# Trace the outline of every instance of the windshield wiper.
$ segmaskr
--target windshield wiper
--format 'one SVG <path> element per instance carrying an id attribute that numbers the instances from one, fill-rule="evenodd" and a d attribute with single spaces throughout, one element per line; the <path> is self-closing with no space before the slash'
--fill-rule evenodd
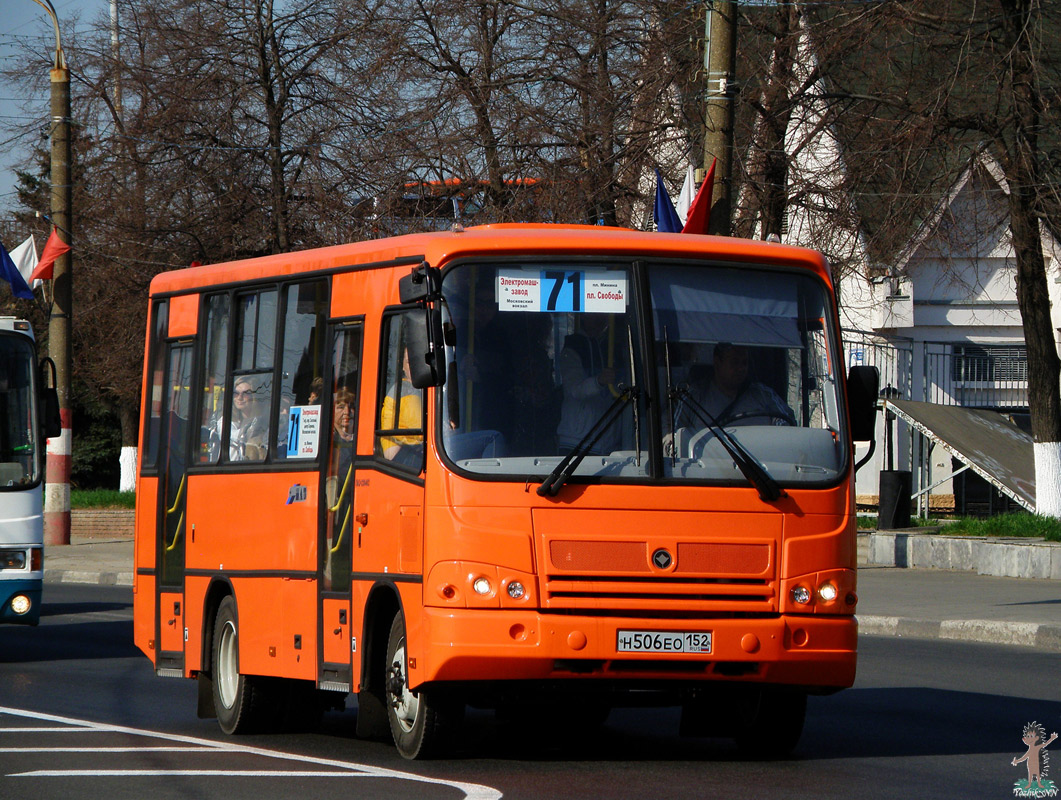
<path id="1" fill-rule="evenodd" d="M 688 403 L 690 409 L 716 436 L 723 447 L 731 457 L 742 473 L 758 492 L 760 499 L 766 502 L 772 502 L 787 495 L 767 470 L 738 440 L 722 427 L 708 411 L 694 399 L 688 389 L 683 386 L 671 390 L 669 394 Z"/>
<path id="2" fill-rule="evenodd" d="M 555 496 L 606 430 L 618 418 L 626 404 L 632 401 L 637 395 L 637 387 L 625 387 L 608 408 L 586 434 L 564 457 L 536 490 L 540 496 Z"/>

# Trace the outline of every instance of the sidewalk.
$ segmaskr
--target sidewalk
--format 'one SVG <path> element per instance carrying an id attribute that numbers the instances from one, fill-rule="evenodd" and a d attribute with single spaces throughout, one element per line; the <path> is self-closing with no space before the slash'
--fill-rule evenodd
<path id="1" fill-rule="evenodd" d="M 1061 580 L 995 577 L 965 571 L 861 565 L 858 577 L 858 617 L 861 635 L 961 640 L 1032 647 L 1046 651 L 1061 652 Z M 131 539 L 73 537 L 71 545 L 46 547 L 45 560 L 45 583 L 84 583 L 131 586 L 133 581 L 133 543 Z"/>

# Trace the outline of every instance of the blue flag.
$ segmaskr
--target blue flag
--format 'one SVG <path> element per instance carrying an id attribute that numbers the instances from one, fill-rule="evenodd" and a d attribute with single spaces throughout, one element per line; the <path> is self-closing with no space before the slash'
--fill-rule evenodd
<path id="1" fill-rule="evenodd" d="M 657 231 L 675 233 L 681 232 L 682 224 L 671 201 L 658 168 L 656 169 L 657 185 L 654 205 L 653 216 Z"/>
<path id="2" fill-rule="evenodd" d="M 12 288 L 13 293 L 16 298 L 30 299 L 34 299 L 34 295 L 19 271 L 7 250 L 0 243 L 0 277 L 10 283 Z"/>

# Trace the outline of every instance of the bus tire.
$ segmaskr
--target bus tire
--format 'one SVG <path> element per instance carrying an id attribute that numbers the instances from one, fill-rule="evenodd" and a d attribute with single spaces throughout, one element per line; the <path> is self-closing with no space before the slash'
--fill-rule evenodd
<path id="1" fill-rule="evenodd" d="M 257 730 L 263 721 L 267 704 L 265 680 L 239 673 L 239 638 L 235 599 L 228 595 L 220 603 L 215 620 L 211 653 L 211 669 L 213 704 L 220 727 L 226 734 L 245 734 Z"/>
<path id="2" fill-rule="evenodd" d="M 459 724 L 463 711 L 463 704 L 437 690 L 425 689 L 415 693 L 409 690 L 405 630 L 402 614 L 398 612 L 392 621 L 387 645 L 385 678 L 387 715 L 392 737 L 399 752 L 406 759 L 427 759 L 439 754 L 450 739 L 450 735 Z"/>
<path id="3" fill-rule="evenodd" d="M 791 754 L 800 739 L 804 725 L 808 695 L 803 691 L 768 688 L 763 688 L 747 713 L 738 720 L 735 741 L 743 757 L 755 760 L 768 760 L 785 758 Z"/>

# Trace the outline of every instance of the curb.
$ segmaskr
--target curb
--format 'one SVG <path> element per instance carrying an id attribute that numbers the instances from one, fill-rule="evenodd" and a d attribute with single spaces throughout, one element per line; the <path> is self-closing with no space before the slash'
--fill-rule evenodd
<path id="1" fill-rule="evenodd" d="M 1061 625 L 983 620 L 931 620 L 886 616 L 857 616 L 859 634 L 869 636 L 885 636 L 915 639 L 940 639 L 991 644 L 1030 647 L 1043 651 L 1061 652 Z"/>
<path id="2" fill-rule="evenodd" d="M 44 583 L 71 583 L 129 587 L 133 587 L 133 573 L 129 571 L 116 572 L 56 569 L 46 569 L 44 573 Z"/>
<path id="3" fill-rule="evenodd" d="M 937 533 L 937 528 L 903 531 L 877 531 L 858 534 L 859 565 L 970 571 L 985 576 L 1061 580 L 1061 543 L 1044 541 L 1040 539 L 1012 539 L 950 535 Z"/>

